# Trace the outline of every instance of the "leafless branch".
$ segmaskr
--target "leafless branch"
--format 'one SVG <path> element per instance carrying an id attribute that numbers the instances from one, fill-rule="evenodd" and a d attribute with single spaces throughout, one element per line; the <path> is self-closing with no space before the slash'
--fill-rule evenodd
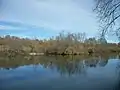
<path id="1" fill-rule="evenodd" d="M 95 0 L 95 7 L 94 12 L 98 13 L 97 14 L 98 19 L 99 17 L 100 26 L 102 26 L 101 31 L 103 32 L 100 34 L 105 34 L 105 33 L 110 31 L 111 29 L 116 31 L 117 32 L 119 30 L 120 30 L 120 29 L 115 29 L 114 27 L 116 27 L 116 25 L 119 25 L 115 23 L 119 23 L 120 15 L 120 0 Z"/>

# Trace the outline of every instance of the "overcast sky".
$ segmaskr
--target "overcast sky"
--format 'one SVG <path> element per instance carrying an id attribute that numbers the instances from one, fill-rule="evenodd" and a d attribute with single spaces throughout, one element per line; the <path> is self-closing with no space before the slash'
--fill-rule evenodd
<path id="1" fill-rule="evenodd" d="M 70 32 L 85 32 L 89 37 L 92 36 L 97 36 L 98 32 L 98 27 L 97 20 L 95 17 L 95 13 L 92 12 L 93 4 L 92 0 L 0 0 L 0 34 L 2 35 L 9 34 L 19 36 L 39 37 L 44 38 L 49 37 L 55 35 L 61 31 Z"/>

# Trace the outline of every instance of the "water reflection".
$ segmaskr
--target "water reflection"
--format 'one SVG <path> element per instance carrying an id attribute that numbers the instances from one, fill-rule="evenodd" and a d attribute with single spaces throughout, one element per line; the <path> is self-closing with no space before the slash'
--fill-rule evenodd
<path id="1" fill-rule="evenodd" d="M 116 56 L 111 58 L 111 57 L 94 56 L 90 57 L 84 56 L 67 56 L 63 57 L 59 56 L 47 56 L 49 57 L 43 56 L 18 56 L 10 58 L 6 56 L 1 56 L 0 59 L 0 81 L 2 81 L 2 88 L 0 85 L 0 90 L 11 90 L 15 89 L 15 90 L 21 87 L 22 90 L 26 90 L 26 88 L 30 90 L 38 90 L 42 89 L 53 90 L 57 88 L 61 88 L 61 90 L 71 89 L 72 90 L 80 90 L 78 89 L 87 90 L 119 90 L 120 80 L 120 60 L 117 55 L 117 58 Z"/>
<path id="2" fill-rule="evenodd" d="M 64 57 L 60 56 L 48 56 L 50 57 L 42 56 L 16 56 L 17 57 L 8 58 L 10 57 L 5 57 L 0 60 L 0 68 L 3 69 L 9 70 L 17 68 L 21 66 L 29 65 L 33 65 L 33 68 L 37 68 L 37 66 L 41 65 L 45 68 L 50 68 L 51 70 L 54 69 L 58 69 L 56 70 L 62 74 L 70 74 L 68 75 L 76 74 L 80 74 L 81 72 L 85 72 L 86 67 L 87 68 L 91 68 L 94 67 L 94 68 L 99 66 L 100 67 L 105 67 L 108 62 L 108 59 L 110 58 L 104 58 L 100 56 L 98 57 L 88 57 L 84 58 L 86 57 L 74 56 L 68 56 Z"/>
<path id="3" fill-rule="evenodd" d="M 3 69 L 9 70 L 14 69 L 20 67 L 18 66 L 31 65 L 31 64 L 35 67 L 33 68 L 37 68 L 37 67 L 39 64 L 43 66 L 44 68 L 48 68 L 52 69 L 56 68 L 61 74 L 67 73 L 69 74 L 80 73 L 84 69 L 88 67 L 95 67 L 99 66 L 103 67 L 108 63 L 108 59 L 106 59 L 99 57 L 88 57 L 85 59 L 86 58 L 82 59 L 84 58 L 82 57 L 77 56 L 79 57 L 70 56 L 72 57 L 68 56 L 64 57 L 58 56 L 54 57 L 54 56 L 49 57 L 39 56 L 24 56 L 26 57 L 21 56 L 18 56 L 10 58 L 8 57 L 4 57 L 4 59 L 1 59 L 0 62 L 0 67 Z"/>

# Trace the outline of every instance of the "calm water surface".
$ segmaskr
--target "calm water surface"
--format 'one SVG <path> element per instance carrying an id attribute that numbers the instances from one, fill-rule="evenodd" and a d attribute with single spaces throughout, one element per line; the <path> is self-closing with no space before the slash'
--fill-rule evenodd
<path id="1" fill-rule="evenodd" d="M 24 57 L 18 56 L 10 58 L 11 57 L 4 56 L 0 56 L 0 90 L 120 90 L 120 61 L 119 57 L 108 57 L 104 58 L 99 56 L 100 57 L 85 57 L 87 58 L 81 57 L 65 57 L 51 56 L 47 57 L 43 56 L 39 57 L 26 56 Z"/>

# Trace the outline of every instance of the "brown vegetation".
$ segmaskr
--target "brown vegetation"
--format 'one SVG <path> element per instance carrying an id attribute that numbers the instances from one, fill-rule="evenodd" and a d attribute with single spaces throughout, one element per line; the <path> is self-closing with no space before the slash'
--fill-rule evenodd
<path id="1" fill-rule="evenodd" d="M 113 52 L 115 53 L 120 52 L 120 46 L 116 44 L 108 43 L 104 40 L 105 41 L 98 39 L 92 38 L 86 39 L 85 34 L 86 33 L 77 33 L 79 34 L 71 33 L 66 34 L 62 32 L 57 36 L 55 38 L 51 38 L 48 40 L 40 40 L 36 39 L 32 40 L 32 39 L 19 38 L 14 36 L 10 36 L 8 35 L 4 37 L 0 37 L 0 52 L 3 52 L 11 56 L 13 56 L 17 54 L 23 54 L 23 55 L 31 53 L 42 53 L 43 56 L 43 53 L 47 55 L 51 54 L 56 55 L 79 55 L 83 54 L 86 55 L 95 53 L 98 54 L 109 53 Z"/>

